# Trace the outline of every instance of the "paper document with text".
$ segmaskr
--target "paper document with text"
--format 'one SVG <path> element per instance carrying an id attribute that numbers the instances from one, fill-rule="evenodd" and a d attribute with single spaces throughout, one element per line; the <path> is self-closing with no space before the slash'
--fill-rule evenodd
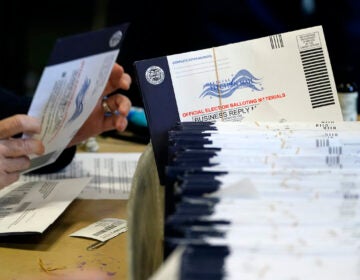
<path id="1" fill-rule="evenodd" d="M 113 66 L 116 60 L 126 27 L 124 26 L 113 27 L 59 39 L 56 43 L 48 63 L 43 72 L 32 101 L 28 114 L 41 120 L 41 133 L 37 135 L 27 135 L 23 137 L 33 137 L 41 140 L 46 148 L 43 156 L 31 156 L 31 166 L 26 172 L 54 162 L 65 148 L 86 120 L 96 105 L 105 87 Z"/>
<path id="2" fill-rule="evenodd" d="M 79 194 L 82 190 L 89 182 L 91 178 L 79 178 L 55 181 L 47 181 L 27 182 L 19 181 L 7 187 L 0 190 L 0 235 L 28 233 L 43 233 L 60 215 Z"/>

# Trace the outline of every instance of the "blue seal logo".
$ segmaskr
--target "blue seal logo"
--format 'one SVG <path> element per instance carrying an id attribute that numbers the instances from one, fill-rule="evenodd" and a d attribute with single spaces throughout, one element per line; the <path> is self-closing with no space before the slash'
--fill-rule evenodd
<path id="1" fill-rule="evenodd" d="M 203 87 L 203 91 L 199 97 L 204 98 L 208 96 L 213 97 L 217 97 L 226 98 L 231 96 L 236 90 L 244 88 L 250 88 L 254 91 L 262 91 L 263 89 L 261 82 L 261 80 L 252 75 L 248 70 L 244 69 L 238 71 L 236 75 L 230 80 L 225 81 L 218 84 L 216 82 L 206 83 Z"/>

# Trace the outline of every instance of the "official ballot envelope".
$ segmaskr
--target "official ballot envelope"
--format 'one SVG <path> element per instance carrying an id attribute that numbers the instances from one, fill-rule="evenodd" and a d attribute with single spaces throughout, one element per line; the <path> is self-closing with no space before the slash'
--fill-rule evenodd
<path id="1" fill-rule="evenodd" d="M 300 121 L 342 120 L 342 116 L 322 26 L 314 27 L 226 45 L 195 51 L 139 61 L 135 62 L 137 78 L 141 91 L 149 126 L 150 134 L 160 178 L 163 183 L 164 170 L 167 160 L 167 133 L 177 121 L 187 122 L 243 120 L 256 112 L 257 119 L 262 117 L 261 110 L 265 111 L 263 115 L 271 119 L 269 112 L 276 115 L 277 120 Z"/>
<path id="2" fill-rule="evenodd" d="M 51 53 L 48 63 L 43 72 L 32 101 L 28 114 L 41 120 L 42 129 L 40 135 L 24 135 L 24 137 L 31 137 L 39 139 L 44 143 L 45 149 L 44 156 L 31 156 L 31 166 L 26 172 L 54 162 L 62 152 L 86 120 L 96 105 L 105 87 L 119 52 L 128 24 L 121 25 L 58 39 Z"/>

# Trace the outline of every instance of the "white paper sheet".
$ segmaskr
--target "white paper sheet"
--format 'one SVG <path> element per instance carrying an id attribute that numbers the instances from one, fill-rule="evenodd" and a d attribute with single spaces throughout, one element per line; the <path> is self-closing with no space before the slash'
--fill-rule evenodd
<path id="1" fill-rule="evenodd" d="M 112 51 L 112 52 L 89 57 L 57 65 L 46 67 L 43 73 L 30 108 L 28 114 L 41 120 L 42 130 L 40 135 L 34 137 L 42 140 L 45 147 L 45 152 L 43 156 L 32 156 L 32 167 L 26 171 L 29 171 L 44 165 L 52 163 L 66 147 L 81 126 L 90 114 L 98 100 L 104 88 L 114 62 L 119 51 Z M 76 103 L 81 102 L 81 107 Z"/>
<path id="2" fill-rule="evenodd" d="M 56 173 L 39 175 L 33 174 L 22 175 L 22 180 L 31 181 L 71 178 L 76 178 L 86 176 L 92 177 L 92 179 L 83 191 L 79 194 L 78 198 L 85 199 L 128 199 L 130 193 L 132 180 L 138 160 L 140 157 L 141 153 L 77 153 L 72 163 L 61 171 Z"/>
<path id="3" fill-rule="evenodd" d="M 71 179 L 55 181 L 47 181 L 27 182 L 19 181 L 7 187 L 0 190 L 0 234 L 23 233 L 43 233 L 60 215 L 79 194 L 82 190 L 89 182 L 91 178 L 79 178 L 75 179 Z"/>
<path id="4" fill-rule="evenodd" d="M 127 231 L 127 221 L 122 219 L 114 218 L 104 218 L 79 230 L 69 235 L 75 237 L 81 237 L 93 239 L 97 240 L 101 242 L 105 242 L 108 240 L 113 238 L 122 233 Z"/>

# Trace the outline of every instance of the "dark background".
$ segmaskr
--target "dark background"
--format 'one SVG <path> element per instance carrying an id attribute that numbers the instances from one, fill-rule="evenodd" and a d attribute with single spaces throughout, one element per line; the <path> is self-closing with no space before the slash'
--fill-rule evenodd
<path id="1" fill-rule="evenodd" d="M 118 59 L 118 61 L 134 78 L 133 61 L 227 44 L 317 25 L 323 26 L 336 82 L 354 81 L 360 84 L 360 60 L 359 56 L 360 40 L 360 1 L 293 0 L 289 1 L 277 0 L 225 0 L 217 1 L 209 0 L 175 1 L 163 0 L 156 1 L 136 0 L 126 1 L 102 0 L 74 1 L 8 1 L 0 0 L 0 85 L 20 95 L 32 96 L 56 39 L 65 36 L 126 22 L 131 23 Z M 134 79 L 131 89 L 127 94 L 135 105 L 142 106 L 142 98 Z"/>
<path id="2" fill-rule="evenodd" d="M 86 1 L 86 6 L 84 1 L 79 2 L 75 1 L 8 1 L 0 0 L 0 85 L 20 95 L 33 95 L 38 81 L 50 55 L 51 50 L 54 45 L 57 38 L 81 32 L 85 32 L 95 28 L 96 9 L 97 1 Z"/>

